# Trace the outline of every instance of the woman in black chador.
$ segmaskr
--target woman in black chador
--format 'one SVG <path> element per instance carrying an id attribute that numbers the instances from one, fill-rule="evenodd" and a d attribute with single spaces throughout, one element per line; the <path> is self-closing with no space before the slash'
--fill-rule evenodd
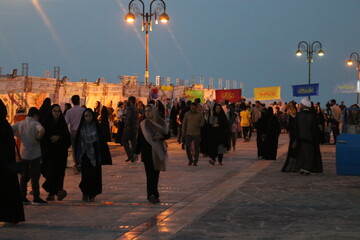
<path id="1" fill-rule="evenodd" d="M 174 100 L 170 113 L 170 129 L 172 130 L 172 134 L 173 136 L 177 136 L 178 135 L 177 120 L 177 115 L 178 115 L 180 110 L 180 106 L 179 102 L 175 101 Z"/>
<path id="2" fill-rule="evenodd" d="M 88 108 L 84 110 L 80 124 L 77 132 L 75 144 L 75 154 L 77 163 L 81 165 L 81 181 L 79 186 L 83 194 L 82 200 L 86 202 L 93 202 L 98 194 L 102 194 L 102 174 L 101 165 L 112 165 L 112 160 L 108 146 L 104 137 L 99 124 L 92 109 Z"/>
<path id="3" fill-rule="evenodd" d="M 298 172 L 305 175 L 309 175 L 311 173 L 320 173 L 323 171 L 321 154 L 320 150 L 319 141 L 319 131 L 318 119 L 315 113 L 314 113 L 309 110 L 311 106 L 311 102 L 308 98 L 304 98 L 301 102 L 301 110 L 296 116 L 295 121 L 293 126 L 294 128 L 290 133 L 290 140 L 288 153 L 286 161 L 282 169 L 282 172 Z"/>
<path id="4" fill-rule="evenodd" d="M 261 136 L 261 140 L 262 142 L 260 152 L 263 159 L 268 160 L 276 160 L 277 155 L 278 141 L 279 136 L 281 131 L 281 126 L 276 116 L 274 116 L 272 107 L 269 107 L 266 111 L 264 115 L 259 119 L 258 124 L 258 129 L 259 133 L 258 136 Z"/>
<path id="5" fill-rule="evenodd" d="M 227 150 L 230 146 L 230 133 L 229 122 L 220 104 L 215 104 L 213 108 L 212 114 L 210 115 L 209 122 L 210 126 L 209 143 L 209 155 L 211 159 L 209 161 L 210 164 L 214 165 L 216 161 L 216 156 L 220 165 L 224 165 L 222 163 L 223 159 L 223 155 Z"/>
<path id="6" fill-rule="evenodd" d="M 42 174 L 46 180 L 42 186 L 48 193 L 47 201 L 53 201 L 56 195 L 58 200 L 63 200 L 67 194 L 63 187 L 68 154 L 68 149 L 71 145 L 71 139 L 67 124 L 62 114 L 60 106 L 57 104 L 53 104 L 50 109 L 48 118 L 44 124 L 45 134 L 41 141 L 42 157 Z"/>
<path id="7" fill-rule="evenodd" d="M 39 121 L 43 127 L 46 122 L 49 115 L 50 110 L 51 106 L 51 99 L 49 98 L 45 98 L 39 110 L 40 111 L 39 116 Z"/>
<path id="8" fill-rule="evenodd" d="M 136 147 L 136 154 L 139 154 L 141 151 L 141 159 L 144 163 L 146 173 L 147 187 L 147 197 L 148 201 L 154 204 L 160 202 L 158 188 L 159 177 L 160 171 L 165 171 L 168 158 L 166 141 L 164 141 L 168 135 L 168 129 L 167 125 L 165 121 L 160 115 L 157 108 L 154 105 L 150 104 L 145 107 L 145 118 L 140 124 L 138 133 L 138 137 Z"/>
<path id="9" fill-rule="evenodd" d="M 107 142 L 110 142 L 111 140 L 110 129 L 109 120 L 109 116 L 108 112 L 107 107 L 103 106 L 101 111 L 100 120 L 100 126 L 102 130 L 104 137 Z"/>
<path id="10" fill-rule="evenodd" d="M 16 224 L 22 221 L 25 221 L 24 212 L 17 173 L 13 173 L 8 170 L 9 165 L 14 164 L 16 160 L 15 159 L 15 143 L 14 138 L 13 131 L 11 127 L 6 118 L 7 114 L 7 109 L 1 99 L 0 102 L 0 160 L 0 222 L 7 222 Z"/>

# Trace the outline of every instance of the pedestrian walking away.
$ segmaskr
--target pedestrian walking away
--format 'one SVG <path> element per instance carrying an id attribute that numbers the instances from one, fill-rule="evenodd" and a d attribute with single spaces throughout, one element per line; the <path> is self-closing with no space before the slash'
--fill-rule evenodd
<path id="1" fill-rule="evenodd" d="M 74 95 L 70 98 L 74 106 L 66 112 L 65 118 L 66 122 L 70 125 L 70 130 L 72 146 L 72 152 L 74 164 L 74 172 L 75 174 L 79 174 L 80 170 L 80 166 L 77 165 L 78 160 L 76 160 L 75 149 L 75 139 L 80 122 L 83 113 L 85 108 L 80 107 L 80 99 L 79 95 Z"/>
<path id="2" fill-rule="evenodd" d="M 125 150 L 127 157 L 126 162 L 134 162 L 135 160 L 133 154 L 134 154 L 134 150 L 136 143 L 136 138 L 138 127 L 138 110 L 135 105 L 136 99 L 133 95 L 128 98 L 128 105 L 126 108 L 126 114 L 124 124 L 124 130 L 122 138 L 122 144 Z"/>

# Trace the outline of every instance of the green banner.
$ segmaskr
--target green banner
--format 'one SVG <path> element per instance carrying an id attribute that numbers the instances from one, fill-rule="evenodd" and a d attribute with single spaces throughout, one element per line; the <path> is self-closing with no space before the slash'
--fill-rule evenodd
<path id="1" fill-rule="evenodd" d="M 186 90 L 185 93 L 185 97 L 189 100 L 193 101 L 197 98 L 200 98 L 201 102 L 205 101 L 204 100 L 204 94 L 203 90 Z"/>

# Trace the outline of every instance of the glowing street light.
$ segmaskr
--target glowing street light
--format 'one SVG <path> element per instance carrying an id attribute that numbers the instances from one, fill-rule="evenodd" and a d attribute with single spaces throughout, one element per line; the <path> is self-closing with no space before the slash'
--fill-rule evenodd
<path id="1" fill-rule="evenodd" d="M 152 0 L 150 4 L 150 12 L 145 12 L 145 5 L 143 0 L 131 0 L 128 7 L 129 11 L 125 16 L 125 20 L 130 23 L 135 21 L 137 15 L 142 17 L 142 31 L 145 31 L 145 72 L 144 81 L 145 85 L 148 85 L 149 71 L 148 67 L 149 59 L 149 31 L 152 31 L 152 18 L 156 19 L 155 20 L 155 24 L 158 24 L 158 20 L 163 23 L 167 23 L 170 19 L 166 12 L 166 3 L 162 0 Z"/>
<path id="2" fill-rule="evenodd" d="M 357 103 L 359 106 L 359 99 L 360 83 L 360 57 L 358 53 L 356 52 L 352 52 L 350 56 L 348 62 L 347 60 L 347 65 L 352 66 L 354 65 L 354 60 L 356 63 L 356 69 L 358 72 L 357 90 Z"/>
<path id="3" fill-rule="evenodd" d="M 307 54 L 307 62 L 309 63 L 308 74 L 308 84 L 311 84 L 311 64 L 313 61 L 313 53 L 318 49 L 319 49 L 317 53 L 319 57 L 320 56 L 322 56 L 326 53 L 322 50 L 322 45 L 319 41 L 315 41 L 311 43 L 309 41 L 309 43 L 305 41 L 301 41 L 298 45 L 298 50 L 296 51 L 296 55 L 301 57 L 304 50 Z"/>

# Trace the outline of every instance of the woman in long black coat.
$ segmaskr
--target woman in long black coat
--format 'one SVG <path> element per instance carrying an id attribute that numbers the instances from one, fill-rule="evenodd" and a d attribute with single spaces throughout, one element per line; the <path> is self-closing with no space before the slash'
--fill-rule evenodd
<path id="1" fill-rule="evenodd" d="M 230 146 L 230 133 L 229 122 L 220 104 L 215 104 L 213 108 L 213 112 L 209 119 L 210 128 L 209 141 L 209 155 L 211 159 L 209 161 L 210 164 L 214 165 L 216 161 L 216 156 L 220 165 L 222 165 L 223 155 L 227 150 Z"/>
<path id="2" fill-rule="evenodd" d="M 46 179 L 42 186 L 48 193 L 47 201 L 53 201 L 56 195 L 58 200 L 63 200 L 67 194 L 63 187 L 68 154 L 68 149 L 71 145 L 71 139 L 67 124 L 62 114 L 60 106 L 57 104 L 53 104 L 50 109 L 49 115 L 46 122 L 44 123 L 45 133 L 41 141 L 42 157 L 42 174 Z"/>
<path id="3" fill-rule="evenodd" d="M 109 117 L 107 107 L 103 106 L 101 111 L 100 120 L 100 125 L 104 136 L 106 141 L 109 142 L 111 141 L 110 128 L 109 121 Z"/>
<path id="4" fill-rule="evenodd" d="M 22 221 L 25 221 L 24 212 L 17 173 L 12 173 L 8 171 L 8 166 L 15 163 L 15 144 L 13 132 L 11 127 L 6 118 L 7 114 L 7 109 L 1 99 L 0 101 L 0 159 L 0 222 L 7 222 L 16 224 Z"/>
<path id="5" fill-rule="evenodd" d="M 45 124 L 49 115 L 50 110 L 51 106 L 51 99 L 49 98 L 45 98 L 39 110 L 40 111 L 39 114 L 39 123 L 40 121 L 41 125 L 43 125 Z"/>
<path id="6" fill-rule="evenodd" d="M 112 159 L 110 153 L 109 148 L 102 132 L 99 124 L 92 109 L 88 108 L 84 110 L 80 124 L 77 133 L 75 143 L 75 154 L 77 163 L 81 165 L 81 181 L 79 186 L 83 194 L 82 200 L 86 202 L 94 202 L 96 196 L 102 193 L 102 174 L 101 165 L 112 165 Z"/>
<path id="7" fill-rule="evenodd" d="M 264 115 L 259 119 L 258 124 L 258 131 L 260 131 L 260 136 L 262 137 L 262 141 L 263 141 L 261 153 L 262 153 L 262 158 L 266 160 L 276 160 L 277 155 L 278 141 L 278 140 L 281 130 L 280 122 L 278 120 L 276 116 L 274 116 L 272 107 L 269 107 L 266 111 Z"/>
<path id="8" fill-rule="evenodd" d="M 170 113 L 170 129 L 172 130 L 172 134 L 173 136 L 177 136 L 178 134 L 177 119 L 177 115 L 178 115 L 180 110 L 180 106 L 179 102 L 175 101 L 174 100 Z"/>

